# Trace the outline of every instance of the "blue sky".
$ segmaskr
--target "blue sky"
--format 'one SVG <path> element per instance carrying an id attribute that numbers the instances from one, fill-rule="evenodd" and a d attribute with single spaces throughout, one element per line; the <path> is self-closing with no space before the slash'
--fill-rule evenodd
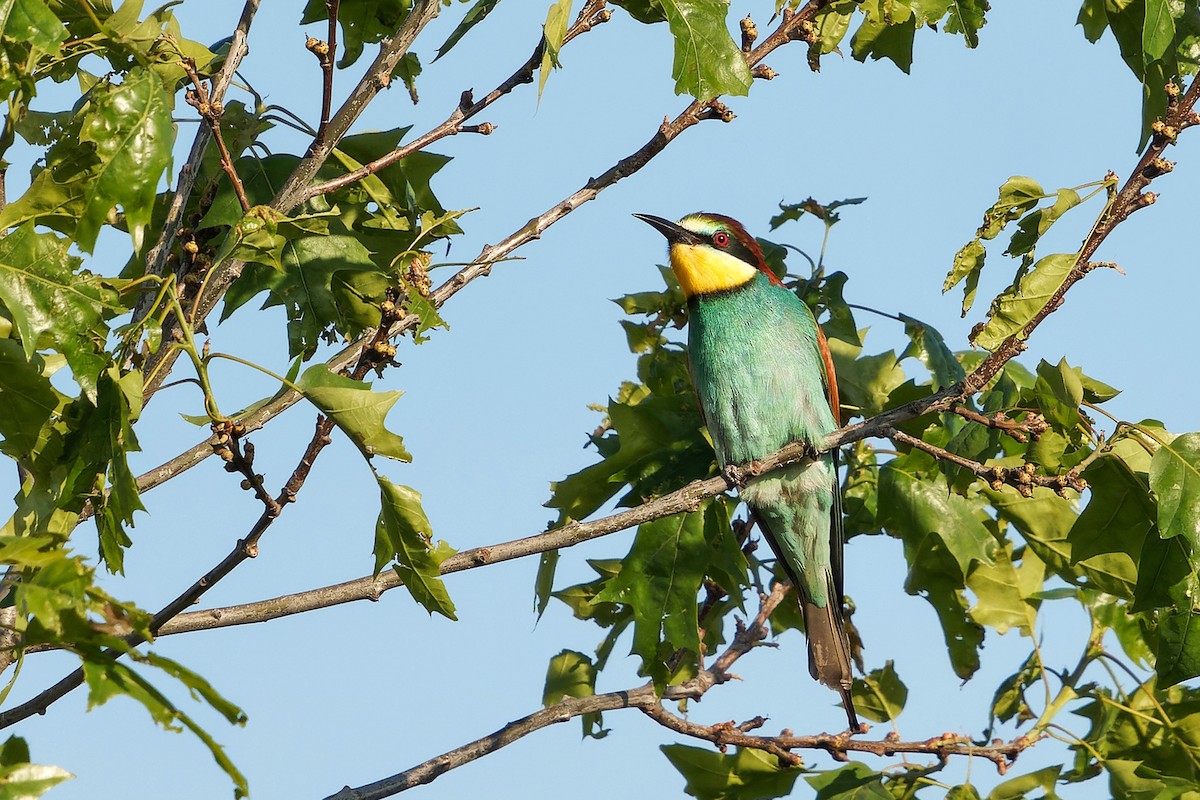
<path id="1" fill-rule="evenodd" d="M 543 507 L 550 483 L 596 459 L 580 447 L 600 419 L 586 404 L 603 402 L 634 371 L 613 297 L 657 287 L 662 237 L 629 215 L 639 211 L 672 218 L 700 209 L 730 214 L 761 235 L 816 250 L 821 227 L 811 218 L 768 234 L 766 222 L 781 202 L 866 196 L 833 230 L 826 263 L 850 274 L 849 301 L 914 316 L 938 327 L 956 350 L 1014 268 L 993 253 L 973 316 L 959 319 L 960 294 L 940 295 L 944 274 L 1007 176 L 1029 174 L 1049 190 L 1099 180 L 1109 168 L 1124 178 L 1137 159 L 1140 89 L 1108 36 L 1094 47 L 1084 40 L 1071 4 L 1015 0 L 995 5 L 975 52 L 951 35 L 919 30 L 911 77 L 891 65 L 828 56 L 819 75 L 808 72 L 803 46 L 785 47 L 766 60 L 781 76 L 728 103 L 738 119 L 692 128 L 642 171 L 573 213 L 445 306 L 450 328 L 419 348 L 405 342 L 384 385 L 406 392 L 388 420 L 415 456 L 412 465 L 384 464 L 386 474 L 421 491 L 437 535 L 460 550 L 537 533 L 555 514 Z M 165 638 L 156 646 L 202 673 L 250 715 L 248 727 L 234 730 L 197 707 L 196 713 L 249 777 L 253 798 L 318 797 L 393 774 L 539 708 L 547 660 L 565 647 L 591 652 L 600 632 L 555 603 L 538 624 L 532 611 L 534 559 L 448 577 L 460 622 L 430 617 L 404 593 L 261 625 Z M 455 157 L 434 184 L 446 208 L 472 207 L 448 260 L 467 260 L 637 148 L 688 102 L 673 95 L 670 40 L 666 26 L 641 26 L 616 9 L 613 21 L 568 45 L 538 105 L 534 86 L 523 87 L 480 117 L 499 125 L 491 137 L 457 136 L 430 149 Z M 1023 362 L 1066 359 L 1125 392 L 1110 407 L 1125 419 L 1159 418 L 1176 433 L 1200 428 L 1193 400 L 1200 388 L 1191 357 L 1195 256 L 1185 239 L 1200 203 L 1200 147 L 1185 133 L 1175 172 L 1155 183 L 1160 202 L 1122 225 L 1097 255 L 1125 268 L 1092 273 L 1038 331 Z M 980 674 L 963 688 L 951 672 L 931 607 L 901 590 L 905 568 L 898 542 L 864 536 L 848 549 L 847 578 L 871 668 L 893 658 L 911 693 L 898 732 L 916 740 L 948 731 L 979 735 L 992 689 L 1024 659 L 1028 643 L 989 631 Z M 18 727 L 39 763 L 57 763 L 80 776 L 50 795 L 64 800 L 111 796 L 209 798 L 229 792 L 228 782 L 192 737 L 161 732 L 134 703 L 118 700 L 85 715 L 86 696 L 80 691 Z M 576 721 L 544 731 L 414 791 L 421 797 L 682 796 L 683 781 L 656 749 L 676 738 L 634 711 L 607 714 L 608 739 L 581 742 Z M 336 438 L 295 505 L 263 539 L 261 553 L 206 596 L 205 605 L 233 605 L 368 574 L 378 490 L 351 445 Z M 105 580 L 111 592 L 155 610 L 223 556 L 259 512 L 213 460 L 144 497 L 124 577 Z M 544 3 L 504 3 L 448 57 L 428 63 L 466 6 L 447 7 L 414 48 L 426 64 L 415 109 L 400 86 L 380 96 L 355 129 L 428 128 L 446 118 L 465 87 L 486 93 L 525 60 L 540 34 Z M 832 693 L 809 680 L 801 635 L 792 632 L 738 663 L 745 681 L 716 688 L 689 712 L 700 723 L 769 716 L 766 732 L 838 730 L 845 724 Z M 320 75 L 297 27 L 303 3 L 266 2 L 255 24 L 243 71 L 261 93 L 316 123 Z M 175 413 L 195 398 L 165 393 L 147 410 L 136 469 L 152 467 L 204 437 Z M 273 310 L 214 329 L 213 346 L 286 370 L 282 315 Z M 299 406 L 253 439 L 269 485 L 281 484 L 311 432 L 313 412 Z M 242 4 L 225 0 L 177 7 L 186 36 L 213 42 L 231 32 Z M 1081 615 L 1052 612 L 1039 627 L 1052 665 L 1073 661 L 1087 631 Z M 583 559 L 620 557 L 633 539 L 631 530 L 564 552 L 558 586 L 591 577 Z M 275 390 L 256 374 L 230 364 L 216 373 L 223 408 L 236 408 Z M 66 655 L 30 656 L 11 700 L 25 700 L 75 665 Z M 1098 200 L 1057 225 L 1042 251 L 1074 250 L 1099 208 Z M 903 345 L 899 324 L 860 313 L 871 353 Z M 633 657 L 614 660 L 599 682 L 601 691 L 640 685 Z M 968 774 L 985 788 L 997 779 L 983 761 L 946 771 L 952 783 Z M 773 2 L 734 3 L 731 22 L 751 11 L 765 34 Z M 1063 759 L 1046 743 L 1020 758 L 1022 771 Z M 27 163 L 14 154 L 9 197 L 20 192 Z M 114 248 L 91 268 L 115 273 L 125 258 Z M 67 106 L 51 93 L 34 106 L 43 111 Z M 184 123 L 178 164 L 195 128 Z M 281 134 L 275 151 L 304 146 Z M 808 764 L 830 767 L 829 758 L 809 753 Z"/>

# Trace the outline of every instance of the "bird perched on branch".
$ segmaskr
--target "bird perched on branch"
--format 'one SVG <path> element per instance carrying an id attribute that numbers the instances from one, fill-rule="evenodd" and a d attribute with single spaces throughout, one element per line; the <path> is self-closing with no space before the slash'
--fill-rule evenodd
<path id="1" fill-rule="evenodd" d="M 635 214 L 667 237 L 670 264 L 688 302 L 690 371 L 721 468 L 764 458 L 792 441 L 817 441 L 838 427 L 838 398 L 833 366 L 823 334 L 810 310 L 767 266 L 760 246 L 736 220 L 718 214 L 694 213 L 676 223 L 651 215 Z M 842 520 L 835 458 L 827 452 L 813 461 L 790 465 L 748 481 L 741 494 L 798 593 L 806 628 L 811 676 L 840 693 L 851 729 L 860 728 L 851 699 L 851 658 L 843 611 Z"/>

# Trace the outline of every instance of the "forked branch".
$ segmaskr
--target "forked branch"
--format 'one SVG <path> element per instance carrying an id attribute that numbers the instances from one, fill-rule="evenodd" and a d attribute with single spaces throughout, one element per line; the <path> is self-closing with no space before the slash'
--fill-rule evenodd
<path id="1" fill-rule="evenodd" d="M 667 687 L 660 698 L 651 684 L 582 698 L 569 697 L 511 723 L 486 736 L 435 757 L 393 776 L 354 789 L 348 786 L 326 800 L 379 800 L 430 782 L 449 771 L 477 760 L 544 728 L 587 714 L 624 709 L 639 709 L 652 720 L 678 733 L 712 742 L 722 750 L 729 745 L 759 749 L 776 756 L 784 766 L 798 766 L 801 758 L 791 751 L 802 749 L 823 750 L 842 761 L 850 751 L 885 756 L 906 753 L 935 755 L 942 763 L 952 756 L 981 757 L 993 762 L 1002 774 L 1019 753 L 1039 741 L 1041 737 L 1021 737 L 1010 742 L 998 742 L 986 747 L 976 746 L 961 737 L 949 734 L 923 741 L 906 742 L 890 736 L 878 741 L 856 740 L 849 732 L 806 736 L 781 735 L 776 737 L 751 735 L 747 731 L 766 723 L 761 717 L 740 726 L 732 722 L 704 726 L 673 713 L 663 706 L 663 700 L 697 699 L 733 677 L 730 670 L 736 661 L 760 645 L 769 633 L 769 616 L 786 595 L 788 584 L 776 584 L 770 595 L 762 596 L 759 611 L 751 624 L 740 624 L 731 644 L 710 666 L 685 683 Z"/>

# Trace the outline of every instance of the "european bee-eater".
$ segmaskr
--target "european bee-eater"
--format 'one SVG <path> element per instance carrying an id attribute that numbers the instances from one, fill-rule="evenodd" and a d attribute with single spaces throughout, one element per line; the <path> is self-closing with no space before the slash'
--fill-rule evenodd
<path id="1" fill-rule="evenodd" d="M 694 213 L 676 222 L 649 215 L 635 214 L 663 234 L 668 242 L 670 264 L 688 302 L 690 372 L 721 468 L 760 459 L 797 440 L 816 441 L 837 428 L 838 405 L 835 375 L 825 339 L 810 309 L 767 266 L 760 246 L 736 220 L 718 214 Z M 740 494 L 799 594 L 808 640 L 810 674 L 841 694 L 851 729 L 859 728 L 851 696 L 851 658 L 843 611 L 842 523 L 837 473 L 833 456 L 829 452 L 810 462 L 790 465 L 749 481 Z"/>

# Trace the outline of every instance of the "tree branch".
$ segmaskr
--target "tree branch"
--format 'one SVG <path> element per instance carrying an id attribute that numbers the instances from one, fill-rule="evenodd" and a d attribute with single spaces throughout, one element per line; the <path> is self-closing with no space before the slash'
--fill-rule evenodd
<path id="1" fill-rule="evenodd" d="M 416 0 L 408 15 L 401 24 L 395 35 L 381 43 L 379 54 L 360 81 L 326 127 L 325 138 L 315 137 L 307 153 L 269 204 L 272 209 L 287 213 L 295 208 L 302 192 L 355 121 L 378 92 L 390 83 L 392 72 L 400 58 L 407 52 L 414 39 L 437 14 L 440 7 L 439 0 Z M 202 292 L 197 296 L 192 324 L 200 325 L 216 305 L 234 279 L 240 274 L 243 262 L 230 259 L 213 266 Z M 145 400 L 149 401 L 169 373 L 179 351 L 175 348 L 161 348 L 147 359 L 144 371 L 148 378 L 144 388 Z M 164 326 L 164 338 L 168 340 L 173 329 L 177 329 L 180 323 L 172 318 Z"/>
<path id="2" fill-rule="evenodd" d="M 1020 443 L 1028 443 L 1031 438 L 1035 441 L 1050 427 L 1041 413 L 1031 413 L 1022 421 L 1011 420 L 1004 412 L 998 412 L 989 417 L 964 406 L 957 406 L 950 410 L 955 414 L 968 420 L 1005 433 Z"/>
<path id="3" fill-rule="evenodd" d="M 212 137 L 212 130 L 204 125 L 199 125 L 189 155 L 179 172 L 176 190 L 172 197 L 164 225 L 157 241 L 147 254 L 147 274 L 163 276 L 167 259 L 183 221 L 183 214 L 191 195 L 203 156 Z M 233 34 L 224 65 L 212 82 L 211 99 L 221 103 L 239 65 L 248 51 L 246 42 L 249 30 L 262 0 L 246 0 L 241 16 Z M 147 292 L 138 301 L 133 316 L 134 321 L 140 321 L 150 309 L 155 293 Z"/>
<path id="4" fill-rule="evenodd" d="M 542 60 L 544 45 L 544 37 L 535 48 L 530 58 L 499 86 L 479 101 L 474 101 L 471 90 L 464 91 L 454 112 L 442 123 L 416 139 L 347 174 L 304 189 L 299 198 L 300 203 L 354 183 L 441 139 L 463 132 L 469 128 L 464 123 L 520 85 L 530 83 Z M 611 18 L 611 11 L 604 9 L 602 0 L 589 0 L 565 35 L 563 45 Z M 476 132 L 486 135 L 494 131 L 494 126 L 484 123 Z"/>
<path id="5" fill-rule="evenodd" d="M 1006 485 L 1012 486 L 1025 498 L 1033 497 L 1033 486 L 1050 488 L 1065 498 L 1067 488 L 1081 493 L 1089 487 L 1087 481 L 1080 477 L 1078 469 L 1072 469 L 1061 475 L 1041 475 L 1036 473 L 1036 465 L 1029 463 L 1016 467 L 989 466 L 977 461 L 958 455 L 894 428 L 886 430 L 885 435 L 893 440 L 928 453 L 938 458 L 968 470 L 989 484 L 997 492 Z"/>
<path id="6" fill-rule="evenodd" d="M 328 21 L 327 34 L 327 40 L 324 44 L 323 52 L 316 51 L 319 59 L 323 77 L 321 115 L 315 141 L 320 144 L 325 140 L 330 119 L 334 78 L 334 70 L 337 47 L 337 31 L 340 0 L 325 0 Z"/>
<path id="7" fill-rule="evenodd" d="M 246 536 L 238 541 L 228 555 L 156 614 L 148 626 L 150 637 L 156 636 L 163 625 L 199 600 L 204 594 L 246 560 L 257 556 L 259 540 L 288 504 L 293 503 L 306 480 L 317 457 L 330 442 L 329 436 L 334 425 L 331 420 L 318 416 L 315 432 L 298 463 L 277 497 L 273 500 L 266 496 L 259 478 L 245 465 L 250 474 L 249 484 L 264 501 L 265 508 Z M 26 702 L 0 713 L 0 730 L 33 715 L 44 713 L 49 706 L 83 683 L 84 674 L 81 667 Z M 214 450 L 229 449 L 246 431 L 235 432 L 235 423 L 225 429 L 226 441 L 221 441 L 219 435 L 211 446 Z M 361 380 L 373 364 L 365 348 L 351 375 L 354 380 Z M 122 638 L 132 648 L 148 641 L 142 634 L 132 633 Z M 113 659 L 120 658 L 127 651 L 109 648 L 104 654 Z M 372 343 L 386 340 L 386 328 L 379 328 Z M 244 454 L 231 455 L 228 463 L 247 459 Z"/>
<path id="8" fill-rule="evenodd" d="M 779 582 L 769 595 L 762 596 L 759 612 L 749 626 L 740 624 L 730 645 L 715 662 L 692 679 L 677 686 L 666 686 L 661 699 L 655 692 L 653 684 L 581 698 L 569 697 L 513 722 L 488 735 L 444 753 L 393 776 L 356 788 L 346 787 L 326 800 L 379 800 L 436 780 L 441 775 L 492 753 L 539 730 L 587 714 L 631 708 L 639 709 L 655 722 L 679 733 L 715 743 L 722 751 L 729 745 L 759 749 L 776 755 L 784 765 L 799 766 L 800 758 L 789 751 L 796 749 L 820 749 L 830 753 L 836 759 L 845 761 L 847 752 L 860 752 L 889 757 L 897 753 L 926 753 L 944 760 L 952 756 L 983 757 L 995 763 L 1002 774 L 1019 753 L 1041 740 L 1042 736 L 1021 736 L 1009 743 L 997 742 L 988 747 L 977 747 L 961 736 L 947 734 L 922 741 L 904 742 L 890 736 L 880 741 L 867 741 L 851 738 L 851 733 L 769 737 L 749 735 L 746 731 L 765 722 L 761 717 L 740 727 L 732 722 L 707 725 L 692 722 L 666 710 L 661 700 L 698 699 L 714 687 L 732 679 L 730 669 L 739 658 L 759 646 L 769 633 L 768 618 L 785 596 L 789 585 Z"/>

